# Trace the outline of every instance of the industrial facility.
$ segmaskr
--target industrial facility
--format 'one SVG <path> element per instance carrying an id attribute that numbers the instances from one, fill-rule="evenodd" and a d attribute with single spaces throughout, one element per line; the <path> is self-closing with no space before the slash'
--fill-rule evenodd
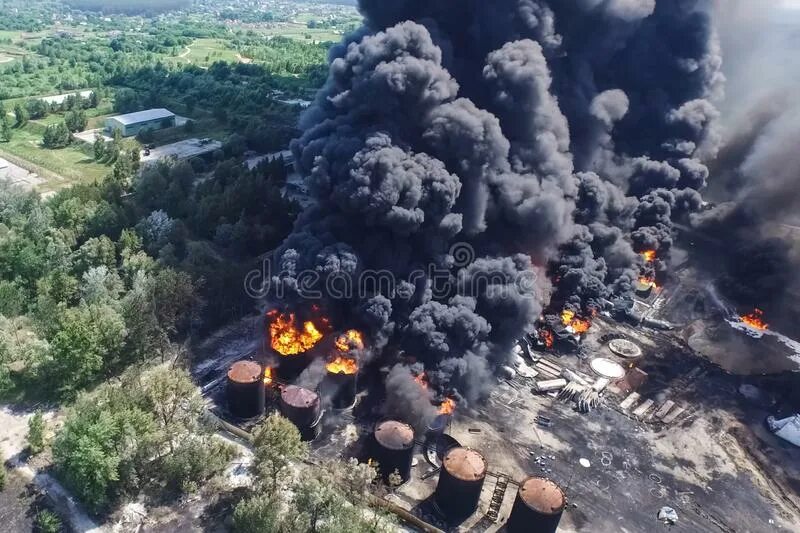
<path id="1" fill-rule="evenodd" d="M 718 429 L 719 419 L 705 417 L 702 405 L 731 403 L 731 376 L 696 356 L 667 328 L 644 325 L 680 318 L 685 301 L 682 287 L 656 287 L 636 304 L 643 306 L 638 321 L 604 312 L 587 318 L 570 313 L 539 323 L 539 328 L 517 342 L 514 356 L 500 371 L 488 397 L 472 404 L 437 393 L 423 371 L 411 380 L 409 392 L 431 402 L 433 416 L 387 406 L 387 387 L 392 369 L 379 359 L 369 358 L 369 342 L 356 330 L 335 328 L 332 320 L 317 306 L 272 309 L 252 323 L 259 341 L 247 352 L 221 352 L 199 366 L 195 375 L 216 416 L 233 432 L 250 433 L 268 412 L 278 412 L 295 424 L 317 460 L 352 458 L 375 466 L 383 482 L 382 497 L 404 522 L 412 516 L 413 527 L 435 532 L 565 532 L 616 530 L 618 517 L 623 515 L 631 530 L 643 530 L 676 518 L 687 531 L 711 531 L 735 523 L 755 532 L 765 520 L 759 486 L 741 476 L 734 485 L 718 475 L 741 468 L 739 461 L 707 436 Z M 739 424 L 727 446 L 758 454 L 758 440 Z M 710 444 L 695 460 L 676 458 L 674 451 L 701 440 Z M 791 502 L 776 492 L 774 517 L 791 512 Z M 745 341 L 760 342 L 732 327 L 729 332 Z M 708 509 L 724 509 L 725 517 L 709 514 Z M 786 419 L 773 426 L 790 427 Z M 723 489 L 736 485 L 736 494 Z M 398 354 L 399 361 L 412 355 Z"/>
<path id="2" fill-rule="evenodd" d="M 105 129 L 110 134 L 118 130 L 123 137 L 129 137 L 134 136 L 143 131 L 147 130 L 154 131 L 176 126 L 176 118 L 175 114 L 168 110 L 163 108 L 156 108 L 107 118 L 105 122 Z"/>

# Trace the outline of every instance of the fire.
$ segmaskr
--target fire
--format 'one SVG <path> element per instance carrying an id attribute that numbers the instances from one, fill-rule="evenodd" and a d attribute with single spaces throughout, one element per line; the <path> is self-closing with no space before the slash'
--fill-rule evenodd
<path id="1" fill-rule="evenodd" d="M 264 370 L 264 375 L 263 380 L 265 385 L 271 385 L 273 382 L 273 369 L 270 367 L 266 367 Z"/>
<path id="2" fill-rule="evenodd" d="M 646 250 L 642 252 L 641 253 L 642 258 L 643 257 L 645 261 L 649 263 L 654 261 L 656 259 L 657 255 L 657 254 L 656 250 Z"/>
<path id="3" fill-rule="evenodd" d="M 760 309 L 756 308 L 753 312 L 741 316 L 740 319 L 747 325 L 759 330 L 767 330 L 769 326 L 764 320 L 764 312 Z"/>
<path id="4" fill-rule="evenodd" d="M 296 355 L 307 351 L 317 344 L 321 340 L 323 336 L 315 324 L 311 321 L 303 322 L 302 329 L 298 329 L 294 313 L 279 313 L 274 310 L 267 314 L 272 320 L 269 327 L 272 348 L 282 355 Z"/>
<path id="5" fill-rule="evenodd" d="M 349 330 L 337 337 L 335 344 L 337 349 L 342 352 L 348 352 L 354 349 L 364 349 L 363 335 L 358 331 L 356 330 Z"/>
<path id="6" fill-rule="evenodd" d="M 423 389 L 427 389 L 428 387 L 427 378 L 426 374 L 423 372 L 414 377 L 415 382 L 419 384 Z"/>
<path id="7" fill-rule="evenodd" d="M 561 314 L 562 323 L 575 334 L 581 334 L 587 331 L 591 326 L 591 321 L 577 317 L 575 312 L 566 308 Z"/>
<path id="8" fill-rule="evenodd" d="M 653 278 L 645 276 L 641 276 L 639 279 L 639 282 L 650 287 L 654 289 L 655 289 L 659 288 L 656 282 Z"/>
<path id="9" fill-rule="evenodd" d="M 547 349 L 552 348 L 554 343 L 554 338 L 553 334 L 550 330 L 546 329 L 541 329 L 539 333 L 539 338 L 544 344 Z"/>
<path id="10" fill-rule="evenodd" d="M 358 373 L 358 365 L 356 360 L 340 356 L 338 356 L 326 365 L 326 369 L 329 373 L 336 374 L 343 374 L 350 375 Z"/>
<path id="11" fill-rule="evenodd" d="M 457 404 L 454 399 L 448 397 L 440 404 L 439 409 L 439 414 L 447 415 L 452 414 L 455 410 Z"/>

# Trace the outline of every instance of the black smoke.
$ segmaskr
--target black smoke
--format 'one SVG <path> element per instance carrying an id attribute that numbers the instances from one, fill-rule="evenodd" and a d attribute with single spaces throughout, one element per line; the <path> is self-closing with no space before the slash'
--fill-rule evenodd
<path id="1" fill-rule="evenodd" d="M 708 7 L 703 0 L 494 0 L 361 0 L 366 25 L 332 50 L 329 79 L 300 123 L 304 134 L 292 144 L 299 172 L 308 177 L 317 203 L 301 216 L 293 234 L 277 252 L 278 273 L 272 285 L 299 299 L 302 288 L 320 291 L 341 320 L 366 328 L 378 349 L 392 343 L 423 364 L 437 390 L 452 389 L 468 402 L 481 398 L 491 369 L 508 359 L 514 341 L 531 328 L 546 305 L 596 310 L 606 298 L 628 298 L 643 265 L 638 251 L 657 249 L 662 271 L 669 262 L 673 218 L 696 209 L 708 172 L 703 160 L 716 152 L 715 109 L 711 102 L 721 85 L 719 53 Z M 392 289 L 374 289 L 345 296 L 331 294 L 329 281 L 385 269 L 398 281 Z M 395 368 L 391 382 L 407 392 L 413 390 Z M 462 258 L 452 251 L 454 243 L 466 243 L 471 251 Z"/>
<path id="2" fill-rule="evenodd" d="M 800 267 L 800 153 L 797 148 L 800 141 L 800 94 L 797 90 L 797 80 L 800 76 L 800 57 L 797 53 L 800 42 L 800 10 L 773 6 L 766 10 L 756 3 L 734 0 L 717 6 L 715 16 L 720 30 L 722 47 L 727 51 L 725 67 L 727 98 L 723 104 L 722 143 L 718 156 L 710 166 L 713 177 L 707 195 L 715 207 L 692 216 L 693 225 L 716 242 L 710 262 L 721 273 L 720 288 L 744 310 L 760 307 L 766 311 L 770 323 L 796 333 L 796 323 L 800 316 L 800 278 L 796 274 Z"/>

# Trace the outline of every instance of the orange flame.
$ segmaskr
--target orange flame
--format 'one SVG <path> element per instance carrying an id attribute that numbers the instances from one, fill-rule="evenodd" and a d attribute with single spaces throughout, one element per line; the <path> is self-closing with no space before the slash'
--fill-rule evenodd
<path id="1" fill-rule="evenodd" d="M 438 412 L 440 414 L 448 415 L 453 413 L 455 411 L 457 404 L 454 399 L 448 397 L 440 404 Z"/>
<path id="2" fill-rule="evenodd" d="M 756 329 L 761 330 L 766 330 L 770 327 L 764 320 L 764 312 L 760 309 L 756 308 L 753 312 L 741 316 L 740 319 L 746 324 Z"/>
<path id="3" fill-rule="evenodd" d="M 568 309 L 564 309 L 561 314 L 562 323 L 575 334 L 581 334 L 587 331 L 591 326 L 591 322 L 588 320 L 576 317 L 576 313 Z"/>
<path id="4" fill-rule="evenodd" d="M 414 377 L 415 382 L 419 384 L 423 389 L 427 389 L 428 387 L 427 378 L 426 374 L 423 372 Z"/>
<path id="5" fill-rule="evenodd" d="M 327 363 L 326 368 L 327 372 L 334 374 L 343 374 L 350 375 L 358 373 L 358 365 L 356 360 L 340 356 Z"/>
<path id="6" fill-rule="evenodd" d="M 656 250 L 645 250 L 640 254 L 644 259 L 648 263 L 652 262 L 657 258 L 657 254 Z"/>
<path id="7" fill-rule="evenodd" d="M 658 286 L 656 282 L 653 278 L 645 276 L 641 276 L 639 279 L 639 282 L 650 287 L 657 290 Z"/>
<path id="8" fill-rule="evenodd" d="M 264 384 L 269 385 L 273 384 L 273 369 L 270 367 L 265 367 L 264 372 L 264 379 L 263 377 Z"/>
<path id="9" fill-rule="evenodd" d="M 274 310 L 269 312 L 267 316 L 272 319 L 269 328 L 272 348 L 282 355 L 296 355 L 307 351 L 317 344 L 321 340 L 323 336 L 315 324 L 311 321 L 303 322 L 302 329 L 298 329 L 294 313 L 279 313 Z"/>
<path id="10" fill-rule="evenodd" d="M 552 348 L 554 343 L 554 338 L 553 334 L 550 330 L 546 329 L 541 329 L 539 333 L 539 338 L 544 344 L 547 349 Z"/>
<path id="11" fill-rule="evenodd" d="M 363 336 L 359 331 L 351 329 L 338 336 L 335 342 L 336 347 L 339 351 L 347 353 L 353 349 L 363 349 L 364 347 Z"/>

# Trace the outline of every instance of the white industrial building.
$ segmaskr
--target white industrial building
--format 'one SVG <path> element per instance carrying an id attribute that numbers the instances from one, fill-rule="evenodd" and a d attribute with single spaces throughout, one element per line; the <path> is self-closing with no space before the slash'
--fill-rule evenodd
<path id="1" fill-rule="evenodd" d="M 111 133 L 118 129 L 123 137 L 135 136 L 140 132 L 144 130 L 157 130 L 176 126 L 176 118 L 175 114 L 168 110 L 163 108 L 156 108 L 107 118 L 105 122 L 106 130 Z"/>

